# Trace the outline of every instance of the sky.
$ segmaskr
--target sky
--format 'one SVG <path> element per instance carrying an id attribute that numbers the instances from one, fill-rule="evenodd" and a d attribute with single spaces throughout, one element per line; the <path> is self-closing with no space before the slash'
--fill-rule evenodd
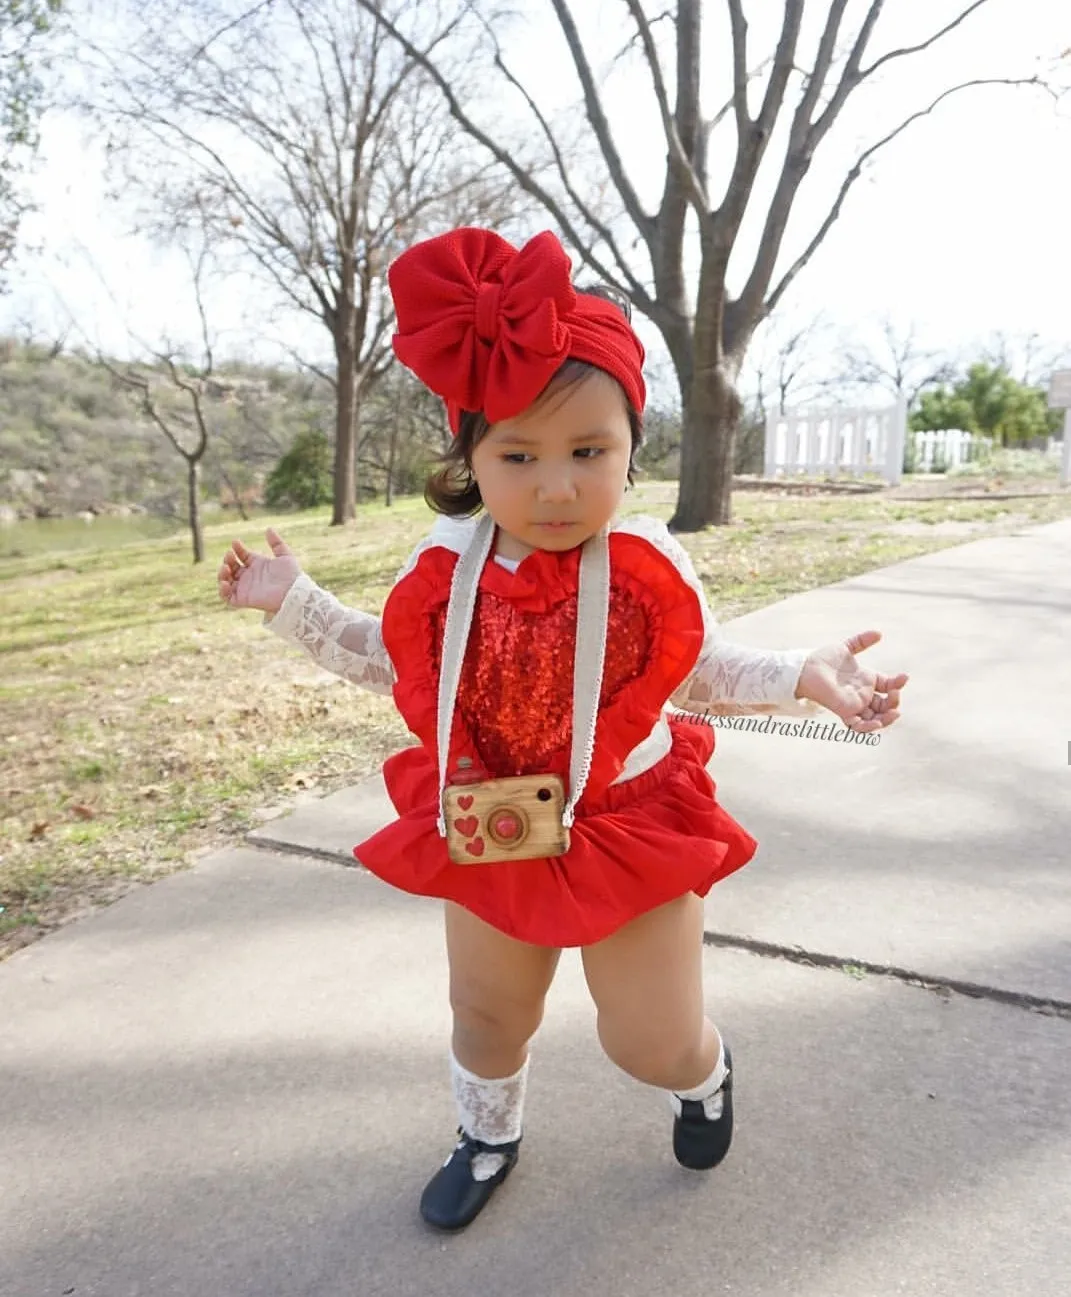
<path id="1" fill-rule="evenodd" d="M 776 328 L 787 330 L 819 313 L 830 327 L 820 347 L 836 349 L 838 337 L 874 337 L 881 319 L 916 328 L 925 345 L 966 356 L 999 331 L 1013 337 L 1035 333 L 1055 349 L 1071 344 L 1071 257 L 1067 256 L 1071 98 L 1059 105 L 1035 88 L 981 87 L 962 92 L 884 149 L 850 194 L 841 218 L 785 300 Z M 136 349 L 131 332 L 148 341 L 195 338 L 196 318 L 181 264 L 173 253 L 132 234 L 131 206 L 108 192 L 102 149 L 75 118 L 55 111 L 44 119 L 40 157 L 30 185 L 38 208 L 23 225 L 27 248 L 0 304 L 0 331 L 56 336 L 76 324 L 71 334 L 120 356 Z M 821 149 L 796 205 L 781 264 L 788 264 L 823 218 L 841 179 L 859 151 L 948 86 L 975 76 L 1023 76 L 1046 69 L 1071 45 L 1071 14 L 1053 0 L 992 0 L 931 52 L 889 64 L 889 75 L 855 98 Z M 654 197 L 666 146 L 638 65 L 627 65 L 605 88 L 608 111 L 640 193 Z M 549 108 L 565 108 L 575 93 L 559 34 L 544 0 L 530 0 L 507 48 L 516 68 Z M 281 341 L 323 357 L 326 337 L 285 326 L 266 337 L 264 301 L 245 283 L 223 285 L 212 304 L 223 350 L 275 359 Z M 924 39 L 965 6 L 965 0 L 889 0 L 871 54 Z M 722 0 L 708 0 L 704 73 L 710 111 L 724 90 L 729 44 Z M 623 41 L 622 0 L 593 0 L 578 8 L 586 35 L 606 52 Z M 782 5 L 750 0 L 751 46 L 757 55 L 772 45 Z M 747 225 L 729 280 L 740 280 L 757 235 L 761 203 Z M 637 326 L 657 360 L 661 343 L 651 326 Z M 775 174 L 770 166 L 761 173 L 756 198 L 768 191 Z M 820 16 L 826 6 L 811 0 L 811 15 Z M 725 155 L 715 147 L 713 175 Z"/>

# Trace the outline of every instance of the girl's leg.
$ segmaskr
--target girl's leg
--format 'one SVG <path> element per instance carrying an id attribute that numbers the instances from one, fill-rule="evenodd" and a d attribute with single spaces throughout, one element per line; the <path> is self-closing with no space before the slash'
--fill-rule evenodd
<path id="1" fill-rule="evenodd" d="M 528 1064 L 528 1042 L 542 1021 L 544 1001 L 556 969 L 561 951 L 527 944 L 510 938 L 460 906 L 446 902 L 446 928 L 453 1027 L 451 1072 L 461 1137 L 452 1155 L 425 1188 L 420 1205 L 424 1219 L 438 1228 L 456 1230 L 470 1224 L 514 1166 L 522 1131 Z"/>
<path id="2" fill-rule="evenodd" d="M 702 971 L 703 903 L 697 895 L 689 893 L 636 918 L 606 939 L 582 950 L 586 980 L 598 1010 L 598 1033 L 605 1052 L 620 1068 L 645 1083 L 674 1091 L 693 1089 L 711 1074 L 718 1060 L 721 1040 L 703 1010 Z"/>
<path id="3" fill-rule="evenodd" d="M 586 977 L 598 1010 L 598 1032 L 605 1051 L 616 1064 L 637 1079 L 666 1090 L 674 1111 L 673 1149 L 679 1163 L 693 1169 L 709 1169 L 720 1163 L 730 1149 L 733 1127 L 731 1058 L 703 1010 L 702 979 L 702 899 L 690 893 L 637 918 L 607 939 L 582 951 Z"/>
<path id="4" fill-rule="evenodd" d="M 446 932 L 450 977 L 450 1001 L 453 1012 L 453 1054 L 462 1067 L 483 1078 L 512 1077 L 526 1061 L 528 1042 L 542 1021 L 545 997 L 554 977 L 561 951 L 532 945 L 507 936 L 457 904 L 446 901 Z"/>

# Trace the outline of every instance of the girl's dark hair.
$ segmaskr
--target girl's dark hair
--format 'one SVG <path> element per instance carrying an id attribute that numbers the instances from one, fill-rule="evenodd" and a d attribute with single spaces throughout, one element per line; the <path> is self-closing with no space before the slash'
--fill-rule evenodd
<path id="1" fill-rule="evenodd" d="M 459 430 L 450 447 L 436 462 L 437 466 L 426 482 L 424 497 L 430 509 L 451 517 L 471 517 L 484 507 L 480 491 L 471 471 L 472 452 L 489 430 L 491 426 L 482 412 L 463 411 L 460 417 Z M 544 395 L 552 390 L 557 393 L 587 381 L 594 372 L 609 377 L 606 372 L 586 362 L 569 358 L 558 369 L 544 390 Z M 634 479 L 634 457 L 643 440 L 642 414 L 627 402 L 627 412 L 632 440 L 627 482 L 632 486 Z M 602 298 L 614 304 L 631 323 L 631 302 L 615 289 L 600 285 L 576 289 L 581 293 Z"/>

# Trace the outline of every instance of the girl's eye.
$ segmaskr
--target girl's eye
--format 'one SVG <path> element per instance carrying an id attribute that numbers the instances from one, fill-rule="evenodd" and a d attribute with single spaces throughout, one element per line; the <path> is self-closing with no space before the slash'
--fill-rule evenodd
<path id="1" fill-rule="evenodd" d="M 593 459 L 604 454 L 604 449 L 597 447 L 585 447 L 577 449 L 574 454 L 587 459 Z M 514 463 L 521 463 L 529 459 L 530 457 L 520 452 L 504 454 L 502 457 L 505 462 Z"/>

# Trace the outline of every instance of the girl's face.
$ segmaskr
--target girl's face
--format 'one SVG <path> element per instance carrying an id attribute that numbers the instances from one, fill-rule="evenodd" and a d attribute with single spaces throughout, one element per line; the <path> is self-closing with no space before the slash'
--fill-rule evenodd
<path id="1" fill-rule="evenodd" d="M 486 509 L 500 528 L 496 552 L 503 557 L 520 559 L 537 549 L 566 551 L 584 542 L 612 518 L 626 488 L 632 445 L 631 431 L 624 394 L 614 379 L 597 371 L 559 393 L 552 391 L 522 414 L 492 426 L 471 453 L 471 467 Z"/>

